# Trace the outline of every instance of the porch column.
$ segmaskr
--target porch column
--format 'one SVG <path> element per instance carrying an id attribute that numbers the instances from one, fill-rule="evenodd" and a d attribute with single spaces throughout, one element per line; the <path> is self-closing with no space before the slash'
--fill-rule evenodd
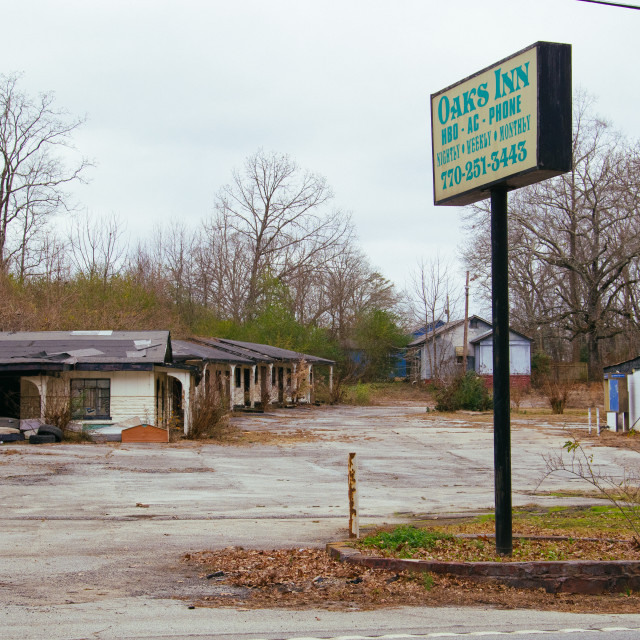
<path id="1" fill-rule="evenodd" d="M 312 402 L 313 380 L 313 376 L 312 371 L 313 367 L 310 363 L 308 366 L 308 384 L 307 397 L 307 401 L 309 404 Z"/>
<path id="2" fill-rule="evenodd" d="M 231 363 L 230 368 L 230 384 L 229 388 L 230 404 L 230 410 L 234 410 L 233 409 L 235 402 L 235 373 L 236 365 Z"/>
<path id="3" fill-rule="evenodd" d="M 273 396 L 272 398 L 273 390 L 272 378 L 273 374 L 273 363 L 269 363 L 267 371 L 267 390 L 269 402 L 273 402 Z"/>
<path id="4" fill-rule="evenodd" d="M 296 404 L 299 403 L 300 399 L 298 396 L 298 392 L 299 388 L 297 376 L 297 363 L 293 363 L 291 371 L 291 397 L 293 402 L 294 397 Z"/>
<path id="5" fill-rule="evenodd" d="M 40 400 L 40 416 L 44 421 L 46 410 L 46 404 L 48 381 L 48 376 L 40 376 L 39 384 Z"/>
<path id="6" fill-rule="evenodd" d="M 254 364 L 251 368 L 250 389 L 249 395 L 250 397 L 250 406 L 254 407 L 256 402 L 256 392 L 257 386 L 255 381 L 256 377 L 257 365 Z"/>
<path id="7" fill-rule="evenodd" d="M 190 372 L 185 372 L 171 371 L 167 376 L 176 378 L 182 385 L 183 399 L 182 397 L 183 420 L 183 428 L 185 435 L 188 434 L 190 426 L 190 404 L 191 396 L 193 391 L 192 386 L 192 376 Z"/>
<path id="8" fill-rule="evenodd" d="M 333 375 L 334 369 L 333 365 L 330 365 L 329 372 L 329 390 L 331 394 L 333 391 Z"/>

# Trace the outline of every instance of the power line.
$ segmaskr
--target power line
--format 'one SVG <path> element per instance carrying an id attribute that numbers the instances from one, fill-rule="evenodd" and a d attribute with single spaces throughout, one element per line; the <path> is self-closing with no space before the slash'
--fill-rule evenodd
<path id="1" fill-rule="evenodd" d="M 604 0 L 577 0 L 579 1 L 605 5 L 611 6 L 631 9 L 640 10 L 640 6 L 615 2 Z"/>

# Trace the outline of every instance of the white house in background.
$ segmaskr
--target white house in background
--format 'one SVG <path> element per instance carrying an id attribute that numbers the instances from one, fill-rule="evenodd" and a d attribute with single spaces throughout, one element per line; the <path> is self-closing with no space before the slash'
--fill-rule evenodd
<path id="1" fill-rule="evenodd" d="M 452 374 L 461 369 L 463 360 L 464 332 L 465 320 L 461 319 L 447 323 L 436 328 L 434 332 L 429 329 L 426 334 L 417 338 L 409 344 L 409 353 L 413 355 L 421 380 L 428 381 L 432 379 L 433 351 L 431 341 L 435 337 L 437 369 L 443 374 Z M 468 318 L 467 337 L 467 370 L 472 370 L 492 382 L 493 372 L 493 343 L 491 323 L 478 316 L 474 315 Z M 510 328 L 509 336 L 510 366 L 511 384 L 527 386 L 531 379 L 531 339 Z"/>

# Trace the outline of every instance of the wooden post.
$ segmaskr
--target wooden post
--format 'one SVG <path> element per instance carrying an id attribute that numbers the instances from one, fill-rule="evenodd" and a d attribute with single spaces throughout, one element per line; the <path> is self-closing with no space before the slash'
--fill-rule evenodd
<path id="1" fill-rule="evenodd" d="M 596 410 L 596 419 L 597 435 L 600 436 L 600 416 L 599 407 L 597 407 Z"/>
<path id="2" fill-rule="evenodd" d="M 467 369 L 468 345 L 468 324 L 469 302 L 469 271 L 466 271 L 465 298 L 465 311 L 464 320 L 463 343 L 462 375 L 465 376 Z M 436 331 L 434 327 L 432 331 Z"/>
<path id="3" fill-rule="evenodd" d="M 589 407 L 588 412 L 588 430 L 590 435 L 591 435 L 592 429 L 592 416 L 591 407 Z"/>
<path id="4" fill-rule="evenodd" d="M 359 510 L 357 484 L 357 466 L 356 453 L 348 453 L 348 486 L 349 508 L 349 538 L 359 538 Z"/>

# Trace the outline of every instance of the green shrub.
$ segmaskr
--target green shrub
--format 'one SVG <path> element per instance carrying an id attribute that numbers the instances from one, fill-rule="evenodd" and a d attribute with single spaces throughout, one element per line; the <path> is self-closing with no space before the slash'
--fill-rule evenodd
<path id="1" fill-rule="evenodd" d="M 476 374 L 469 370 L 465 375 L 455 377 L 450 382 L 446 383 L 435 392 L 436 404 L 436 410 L 441 411 L 456 411 L 462 409 L 474 411 L 481 411 L 490 410 L 493 406 L 493 400 L 486 387 L 483 380 Z"/>
<path id="2" fill-rule="evenodd" d="M 371 405 L 372 385 L 359 382 L 355 385 L 349 386 L 345 388 L 344 397 L 344 402 L 348 404 L 353 404 L 361 406 Z"/>
<path id="3" fill-rule="evenodd" d="M 532 382 L 534 386 L 539 386 L 550 376 L 552 360 L 548 354 L 541 350 L 536 350 L 531 357 L 531 362 Z"/>

